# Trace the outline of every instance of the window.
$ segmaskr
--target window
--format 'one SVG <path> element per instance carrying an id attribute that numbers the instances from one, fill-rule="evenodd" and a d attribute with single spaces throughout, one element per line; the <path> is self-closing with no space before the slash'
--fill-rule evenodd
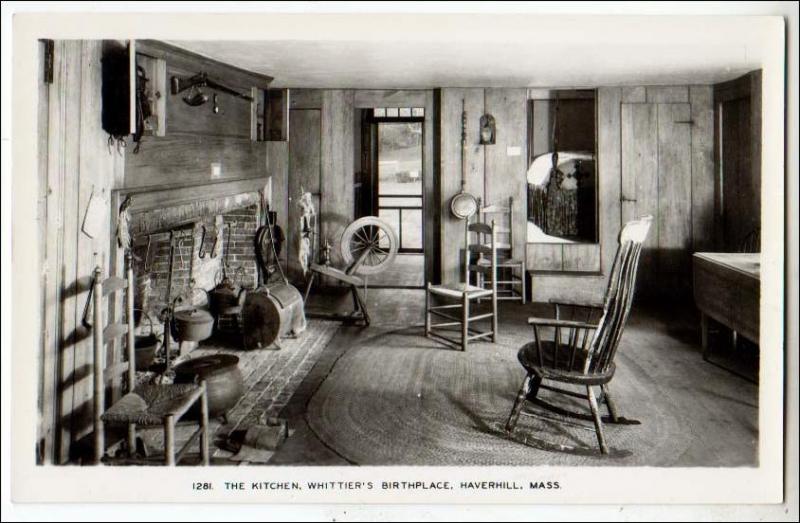
<path id="1" fill-rule="evenodd" d="M 424 108 L 418 107 L 413 108 L 409 107 L 401 108 L 394 107 L 392 108 L 376 108 L 372 109 L 373 113 L 372 115 L 374 119 L 393 119 L 424 118 Z"/>

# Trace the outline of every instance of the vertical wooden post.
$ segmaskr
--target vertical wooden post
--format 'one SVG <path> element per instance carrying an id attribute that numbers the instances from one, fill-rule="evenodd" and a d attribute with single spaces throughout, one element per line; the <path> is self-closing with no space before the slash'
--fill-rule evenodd
<path id="1" fill-rule="evenodd" d="M 207 383 L 205 380 L 201 382 L 201 424 L 200 447 L 200 452 L 203 465 L 210 465 L 209 446 L 209 442 L 208 419 L 209 415 L 208 404 Z"/>
<path id="2" fill-rule="evenodd" d="M 497 259 L 496 236 L 495 220 L 492 220 L 491 225 L 491 247 L 492 251 L 491 256 L 491 270 L 492 310 L 492 341 L 496 343 L 498 327 L 498 315 L 497 311 L 498 307 L 497 292 Z"/>
<path id="3" fill-rule="evenodd" d="M 165 458 L 165 464 L 168 466 L 175 466 L 175 420 L 174 416 L 170 415 L 165 417 L 164 422 L 164 436 Z"/>
<path id="4" fill-rule="evenodd" d="M 126 298 L 127 302 L 126 311 L 128 329 L 127 336 L 127 357 L 129 365 L 128 372 L 128 388 L 127 392 L 132 392 L 135 387 L 135 352 L 134 297 L 134 283 L 133 262 L 131 253 L 129 250 L 126 254 L 127 268 L 127 289 Z M 136 426 L 133 422 L 128 425 L 128 451 L 131 456 L 135 455 L 136 447 Z"/>
<path id="5" fill-rule="evenodd" d="M 469 328 L 470 302 L 468 292 L 467 294 L 466 289 L 463 293 L 462 304 L 462 351 L 466 351 L 467 346 L 468 342 Z"/>
<path id="6" fill-rule="evenodd" d="M 104 432 L 103 422 L 101 416 L 104 411 L 104 396 L 105 392 L 103 375 L 104 365 L 103 320 L 102 305 L 103 301 L 102 278 L 102 270 L 99 266 L 94 269 L 93 298 L 94 317 L 92 329 L 94 345 L 93 401 L 94 405 L 93 419 L 94 431 L 94 463 L 99 465 L 105 451 Z"/>
<path id="7" fill-rule="evenodd" d="M 129 362 L 128 377 L 128 392 L 132 392 L 135 386 L 135 378 L 136 374 L 135 363 L 135 350 L 134 297 L 134 279 L 132 255 L 130 251 L 126 254 L 127 268 L 127 303 L 126 312 L 128 329 L 127 334 L 127 357 Z"/>
<path id="8" fill-rule="evenodd" d="M 430 335 L 431 327 L 430 296 L 430 290 L 431 284 L 429 281 L 426 286 L 425 295 L 425 333 L 426 337 Z"/>
<path id="9" fill-rule="evenodd" d="M 521 279 L 521 288 L 522 296 L 521 301 L 522 305 L 525 305 L 527 301 L 527 261 L 526 263 L 527 254 L 525 251 L 523 254 L 523 258 L 520 277 Z"/>
<path id="10" fill-rule="evenodd" d="M 464 219 L 465 224 L 464 235 L 464 287 L 465 291 L 470 282 L 469 271 L 470 256 L 469 241 L 469 218 Z"/>

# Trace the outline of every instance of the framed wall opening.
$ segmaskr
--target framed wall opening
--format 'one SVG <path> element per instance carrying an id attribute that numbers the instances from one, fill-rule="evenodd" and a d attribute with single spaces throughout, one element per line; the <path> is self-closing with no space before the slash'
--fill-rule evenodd
<path id="1" fill-rule="evenodd" d="M 527 241 L 531 243 L 597 243 L 599 238 L 598 213 L 596 94 L 595 90 L 545 90 L 536 93 L 528 102 L 528 131 L 527 216 L 528 220 Z"/>

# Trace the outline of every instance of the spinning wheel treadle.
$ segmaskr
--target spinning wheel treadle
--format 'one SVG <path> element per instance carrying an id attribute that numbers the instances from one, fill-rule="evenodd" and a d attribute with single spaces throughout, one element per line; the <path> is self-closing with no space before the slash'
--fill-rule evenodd
<path id="1" fill-rule="evenodd" d="M 395 232 L 385 221 L 373 216 L 365 216 L 353 222 L 345 228 L 340 241 L 340 251 L 348 269 L 343 271 L 326 265 L 314 264 L 310 266 L 311 274 L 308 280 L 303 301 L 307 301 L 315 276 L 319 274 L 333 278 L 350 286 L 353 299 L 354 309 L 350 315 L 324 314 L 308 314 L 313 316 L 346 321 L 361 321 L 368 327 L 370 320 L 365 303 L 358 291 L 359 286 L 365 285 L 366 281 L 361 275 L 365 276 L 379 273 L 388 268 L 393 262 L 399 248 L 399 242 Z"/>

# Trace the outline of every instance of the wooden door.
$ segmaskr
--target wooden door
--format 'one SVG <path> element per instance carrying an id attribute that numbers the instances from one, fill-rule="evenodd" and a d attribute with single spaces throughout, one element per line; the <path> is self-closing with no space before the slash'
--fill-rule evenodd
<path id="1" fill-rule="evenodd" d="M 300 235 L 300 209 L 297 203 L 303 191 L 311 192 L 315 208 L 318 214 L 317 220 L 319 224 L 320 200 L 321 147 L 321 111 L 317 109 L 290 109 L 289 142 L 288 195 L 288 224 L 286 234 L 287 240 L 288 268 L 289 276 L 297 281 L 302 281 L 303 277 L 298 259 Z M 318 227 L 313 238 L 312 251 L 312 262 L 319 258 L 319 232 Z"/>
<path id="2" fill-rule="evenodd" d="M 691 107 L 686 103 L 623 103 L 621 116 L 622 133 L 621 224 L 648 213 L 654 217 L 653 227 L 644 246 L 640 268 L 638 286 L 642 294 L 689 295 L 691 279 L 692 214 Z"/>

